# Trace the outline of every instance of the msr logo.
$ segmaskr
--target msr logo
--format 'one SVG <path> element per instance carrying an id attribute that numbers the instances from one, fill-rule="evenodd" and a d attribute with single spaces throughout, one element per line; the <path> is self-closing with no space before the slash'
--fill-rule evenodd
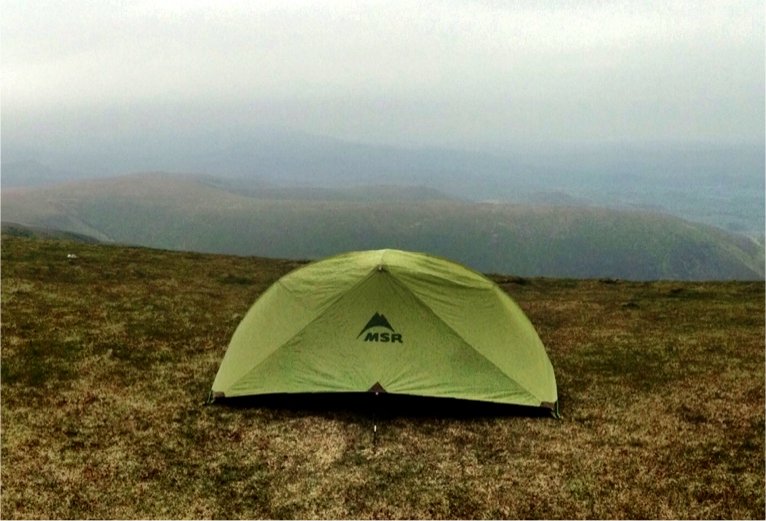
<path id="1" fill-rule="evenodd" d="M 366 342 L 394 342 L 403 343 L 402 336 L 399 332 L 397 334 L 385 316 L 377 312 L 376 312 L 364 327 L 357 337 L 358 339 L 365 333 L 364 340 Z M 391 332 L 379 331 L 381 328 L 389 330 Z M 372 329 L 378 329 L 374 331 L 369 331 Z"/>

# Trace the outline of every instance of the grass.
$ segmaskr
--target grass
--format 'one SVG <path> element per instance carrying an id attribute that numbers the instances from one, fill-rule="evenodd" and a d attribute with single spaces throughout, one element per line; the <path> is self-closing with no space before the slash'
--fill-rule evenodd
<path id="1" fill-rule="evenodd" d="M 634 282 L 493 276 L 519 303 L 536 326 L 556 369 L 563 419 L 517 415 L 396 414 L 393 410 L 377 417 L 378 433 L 373 437 L 373 412 L 357 407 L 254 407 L 202 404 L 234 329 L 257 295 L 300 262 L 185 253 L 4 237 L 2 248 L 2 518 L 764 518 L 764 282 Z"/>

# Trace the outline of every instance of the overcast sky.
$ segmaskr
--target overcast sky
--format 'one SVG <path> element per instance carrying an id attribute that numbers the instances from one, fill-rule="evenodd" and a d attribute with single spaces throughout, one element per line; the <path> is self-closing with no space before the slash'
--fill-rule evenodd
<path id="1" fill-rule="evenodd" d="M 84 133 L 112 133 L 117 136 L 152 131 L 188 132 L 190 128 L 229 129 L 276 126 L 367 142 L 472 147 L 524 142 L 687 141 L 757 142 L 764 136 L 764 5 L 758 1 L 582 1 L 560 2 L 518 1 L 263 1 L 80 1 L 2 0 L 0 14 L 2 70 L 2 128 L 4 141 L 79 139 Z"/>

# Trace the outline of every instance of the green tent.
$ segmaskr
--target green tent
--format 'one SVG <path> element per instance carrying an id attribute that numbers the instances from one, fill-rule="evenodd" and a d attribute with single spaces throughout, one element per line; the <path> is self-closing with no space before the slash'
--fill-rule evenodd
<path id="1" fill-rule="evenodd" d="M 212 398 L 285 393 L 376 392 L 433 397 L 444 397 L 511 404 L 557 408 L 557 391 L 553 367 L 533 326 L 507 294 L 489 279 L 460 265 L 428 255 L 389 249 L 347 253 L 311 263 L 282 277 L 257 299 L 234 333 L 212 387 Z"/>

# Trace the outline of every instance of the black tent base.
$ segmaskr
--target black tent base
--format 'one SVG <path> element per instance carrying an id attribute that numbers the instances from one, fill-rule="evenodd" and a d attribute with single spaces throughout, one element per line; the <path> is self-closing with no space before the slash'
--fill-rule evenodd
<path id="1" fill-rule="evenodd" d="M 266 408 L 301 414 L 332 414 L 342 412 L 375 415 L 380 418 L 411 417 L 469 418 L 494 417 L 558 417 L 558 403 L 553 408 L 515 405 L 448 398 L 441 398 L 370 392 L 356 393 L 337 392 L 339 393 L 312 393 L 274 394 L 238 397 L 216 397 L 213 402 L 224 406 L 238 408 Z"/>

